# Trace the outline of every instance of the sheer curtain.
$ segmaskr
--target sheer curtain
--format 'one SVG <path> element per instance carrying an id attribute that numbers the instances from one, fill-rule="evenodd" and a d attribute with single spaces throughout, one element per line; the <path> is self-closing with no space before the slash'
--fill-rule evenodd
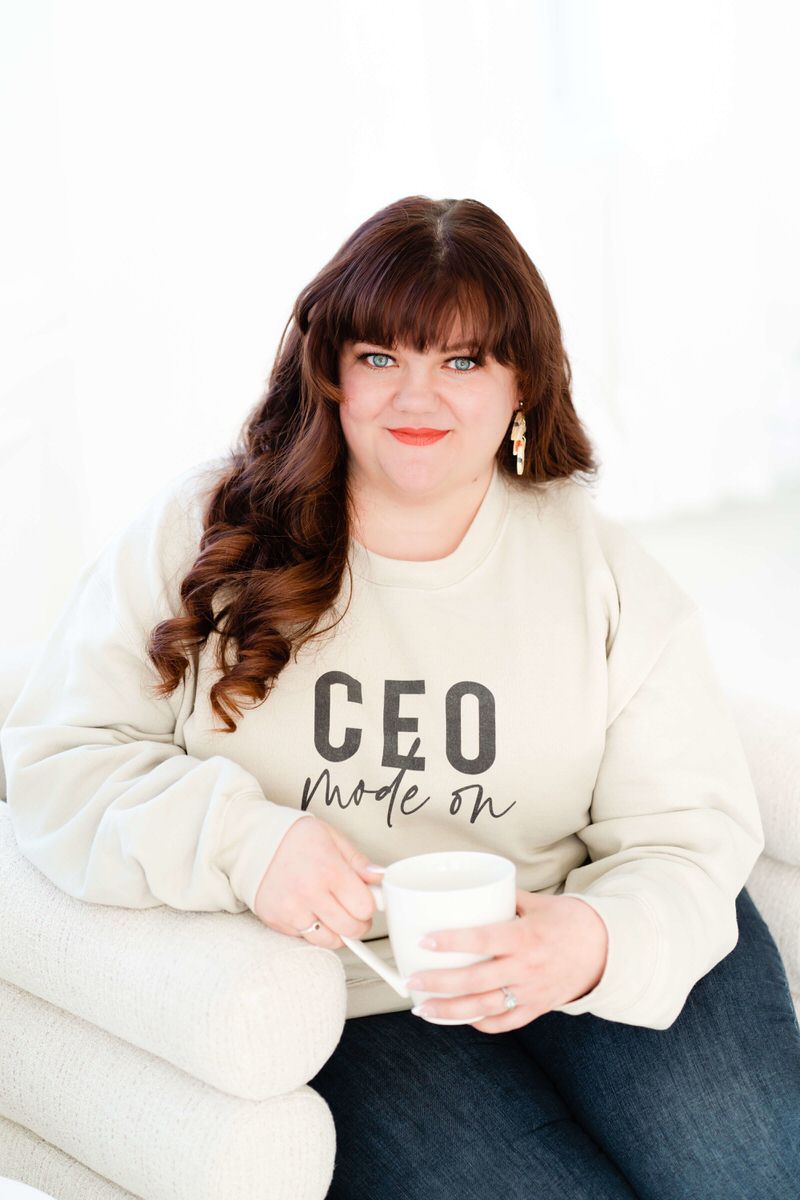
<path id="1" fill-rule="evenodd" d="M 800 320 L 796 126 L 799 11 L 793 4 L 580 2 L 311 2 L 295 5 L 148 0 L 110 5 L 97 0 L 30 0 L 0 8 L 2 148 L 0 439 L 4 627 L 20 642 L 42 637 L 84 561 L 174 473 L 228 446 L 267 375 L 293 297 L 358 222 L 387 202 L 411 193 L 481 199 L 504 217 L 539 266 L 559 312 L 574 373 L 574 397 L 603 462 L 598 494 L 606 511 L 631 519 L 705 510 L 731 497 L 763 497 L 800 477 Z"/>

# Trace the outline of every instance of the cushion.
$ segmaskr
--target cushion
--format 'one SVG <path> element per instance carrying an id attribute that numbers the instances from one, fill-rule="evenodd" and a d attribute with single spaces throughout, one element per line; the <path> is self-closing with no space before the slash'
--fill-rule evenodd
<path id="1" fill-rule="evenodd" d="M 740 736 L 757 796 L 765 834 L 765 853 L 777 860 L 800 868 L 800 710 L 795 711 L 748 696 L 730 695 L 731 708 Z"/>
<path id="2" fill-rule="evenodd" d="M 336 1140 L 333 1117 L 324 1099 L 310 1086 L 302 1085 L 289 1094 L 258 1101 L 231 1096 L 198 1080 L 168 1062 L 10 984 L 0 981 L 0 1101 L 5 1119 L 23 1127 L 129 1193 L 152 1200 L 290 1200 L 321 1200 L 332 1178 Z"/>
<path id="3" fill-rule="evenodd" d="M 347 992 L 344 967 L 336 952 L 268 928 L 253 913 L 189 912 L 162 906 L 139 910 L 91 903 L 65 894 L 24 857 L 17 845 L 8 807 L 0 804 L 0 929 L 0 978 L 164 1060 L 228 1094 L 257 1102 L 288 1092 L 314 1077 L 334 1051 L 344 1028 Z"/>

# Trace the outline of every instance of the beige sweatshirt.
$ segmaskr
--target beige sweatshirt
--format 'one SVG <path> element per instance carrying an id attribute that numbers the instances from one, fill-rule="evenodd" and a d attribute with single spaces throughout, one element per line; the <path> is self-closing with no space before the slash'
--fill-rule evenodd
<path id="1" fill-rule="evenodd" d="M 709 658 L 699 606 L 621 524 L 601 516 L 587 486 L 574 480 L 551 482 L 540 496 L 496 469 L 478 512 L 455 552 L 437 561 L 404 561 L 376 555 L 352 539 L 353 595 L 345 572 L 336 614 L 350 604 L 340 624 L 289 661 L 264 704 L 245 710 L 234 734 L 216 733 L 207 693 L 215 678 L 211 639 L 173 696 L 155 701 L 143 689 L 158 678 L 143 649 L 155 623 L 179 611 L 178 588 L 199 547 L 200 504 L 225 459 L 211 459 L 172 479 L 80 574 L 0 734 L 11 818 L 21 850 L 58 888 L 85 901 L 140 908 L 246 912 L 287 829 L 308 811 L 337 827 L 376 864 L 444 848 L 489 850 L 514 860 L 519 889 L 578 896 L 600 913 L 609 933 L 607 968 L 594 990 L 557 1010 L 664 1030 L 676 1019 L 693 985 L 731 951 L 738 938 L 735 901 L 764 845 L 762 824 L 741 743 Z M 344 946 L 349 1018 L 411 1006 Z M 373 950 L 390 959 L 384 914 L 376 912 L 368 937 Z"/>

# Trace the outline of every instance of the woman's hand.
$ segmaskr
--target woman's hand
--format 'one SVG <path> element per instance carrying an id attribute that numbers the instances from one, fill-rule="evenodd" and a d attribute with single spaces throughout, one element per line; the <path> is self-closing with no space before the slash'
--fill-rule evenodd
<path id="1" fill-rule="evenodd" d="M 418 971 L 411 978 L 414 989 L 452 994 L 453 998 L 437 997 L 425 1001 L 425 1014 L 453 1019 L 485 1012 L 485 1018 L 470 1022 L 478 1030 L 491 1033 L 504 1032 L 520 1027 L 558 1006 L 583 996 L 600 982 L 607 960 L 608 935 L 605 922 L 589 904 L 575 897 L 532 893 L 517 888 L 517 919 L 478 927 L 430 932 L 436 939 L 436 950 L 489 954 L 494 957 L 465 967 Z M 509 987 L 519 1003 L 511 1009 L 506 1009 L 501 984 Z"/>
<path id="2" fill-rule="evenodd" d="M 342 832 L 313 814 L 307 814 L 292 824 L 284 835 L 260 883 L 255 897 L 253 911 L 266 926 L 292 936 L 302 936 L 312 944 L 333 949 L 345 946 L 340 935 L 362 938 L 370 928 L 376 904 L 368 882 L 376 882 L 378 877 L 367 871 L 368 859 Z M 301 933 L 316 917 L 321 923 L 321 929 Z"/>

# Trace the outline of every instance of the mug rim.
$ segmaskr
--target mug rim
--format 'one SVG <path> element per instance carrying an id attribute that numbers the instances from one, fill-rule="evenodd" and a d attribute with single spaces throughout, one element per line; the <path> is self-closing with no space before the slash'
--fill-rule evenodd
<path id="1" fill-rule="evenodd" d="M 471 889 L 477 890 L 482 888 L 491 887 L 516 874 L 516 864 L 506 856 L 487 851 L 471 850 L 443 850 L 411 855 L 395 861 L 386 868 L 381 879 L 381 885 L 405 891 L 419 893 L 442 894 L 440 889 L 416 886 L 392 881 L 391 872 L 396 868 L 404 868 L 406 864 L 453 855 L 459 855 L 483 859 L 490 858 L 504 864 L 506 869 L 495 878 L 469 885 Z"/>

